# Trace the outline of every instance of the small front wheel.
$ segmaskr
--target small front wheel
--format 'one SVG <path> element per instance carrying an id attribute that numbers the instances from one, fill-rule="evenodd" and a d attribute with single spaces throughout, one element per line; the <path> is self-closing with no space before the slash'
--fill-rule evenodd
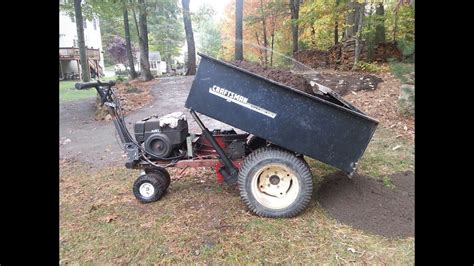
<path id="1" fill-rule="evenodd" d="M 171 180 L 169 172 L 164 168 L 160 168 L 156 167 L 157 168 L 146 168 L 145 171 L 146 174 L 155 173 L 159 175 L 162 175 L 164 179 L 165 183 L 165 190 L 169 187 Z"/>
<path id="2" fill-rule="evenodd" d="M 154 202 L 160 199 L 164 193 L 166 189 L 165 179 L 156 173 L 150 173 L 143 175 L 139 176 L 133 185 L 133 192 L 135 196 L 140 202 L 145 203 L 149 203 Z"/>
<path id="3" fill-rule="evenodd" d="M 268 147 L 259 149 L 252 153 L 245 159 L 239 172 L 238 182 L 241 197 L 247 207 L 259 216 L 276 218 L 281 217 L 292 217 L 297 215 L 307 207 L 311 198 L 313 189 L 313 183 L 311 171 L 305 161 L 291 153 L 277 148 Z"/>

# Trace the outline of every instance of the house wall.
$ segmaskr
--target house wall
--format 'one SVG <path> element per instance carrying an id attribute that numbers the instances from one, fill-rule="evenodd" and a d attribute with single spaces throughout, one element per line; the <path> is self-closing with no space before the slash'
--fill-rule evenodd
<path id="1" fill-rule="evenodd" d="M 98 18 L 93 19 L 92 21 L 88 20 L 85 22 L 86 26 L 84 29 L 84 34 L 86 47 L 90 48 L 99 49 L 100 53 L 100 60 L 99 64 L 104 67 L 103 51 L 101 37 L 100 26 L 100 22 Z M 59 47 L 74 47 L 74 40 L 77 40 L 77 34 L 76 23 L 71 18 L 71 17 L 64 12 L 60 12 L 60 20 L 59 43 Z M 96 27 L 94 29 L 94 22 Z"/>
<path id="2" fill-rule="evenodd" d="M 162 75 L 163 71 L 162 70 L 161 64 L 164 62 L 160 61 L 155 61 L 151 60 L 150 63 L 150 71 L 155 75 Z M 140 65 L 139 63 L 135 65 L 135 69 L 136 71 L 140 71 Z M 165 71 L 166 69 L 166 63 L 165 65 Z"/>

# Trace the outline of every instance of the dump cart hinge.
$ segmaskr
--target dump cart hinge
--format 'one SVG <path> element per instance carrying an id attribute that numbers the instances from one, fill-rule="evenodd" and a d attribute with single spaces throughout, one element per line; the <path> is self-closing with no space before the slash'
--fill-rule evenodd
<path id="1" fill-rule="evenodd" d="M 353 169 L 348 175 L 348 179 L 349 178 L 351 179 L 357 171 L 357 168 L 358 164 L 356 161 L 355 163 L 351 163 L 351 165 Z"/>
<path id="2" fill-rule="evenodd" d="M 220 161 L 225 165 L 218 170 L 224 177 L 225 182 L 230 185 L 235 184 L 237 181 L 238 170 L 229 158 L 228 158 L 223 150 L 216 141 L 214 137 L 211 132 L 207 129 L 197 115 L 194 110 L 190 109 L 190 112 L 194 119 L 201 129 L 204 135 L 209 141 L 218 154 Z"/>

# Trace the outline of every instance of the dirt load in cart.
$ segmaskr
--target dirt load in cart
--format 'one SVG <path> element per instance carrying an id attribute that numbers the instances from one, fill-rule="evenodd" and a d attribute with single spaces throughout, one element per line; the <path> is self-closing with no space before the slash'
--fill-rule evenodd
<path id="1" fill-rule="evenodd" d="M 266 217 L 292 217 L 300 213 L 307 207 L 313 193 L 313 176 L 303 156 L 310 157 L 337 168 L 352 176 L 357 168 L 357 163 L 367 147 L 379 123 L 342 99 L 339 95 L 327 88 L 312 95 L 281 84 L 227 63 L 199 53 L 202 58 L 185 105 L 203 133 L 189 133 L 186 114 L 176 112 L 162 117 L 151 116 L 134 124 L 134 137 L 127 129 L 119 101 L 113 88 L 114 82 L 105 83 L 97 82 L 76 84 L 76 89 L 96 88 L 104 104 L 108 107 L 128 158 L 125 167 L 140 170 L 140 174 L 133 187 L 133 193 L 140 202 L 147 203 L 160 199 L 170 184 L 170 175 L 166 169 L 170 167 L 214 167 L 219 181 L 238 186 L 241 198 L 248 208 L 258 215 Z M 196 113 L 200 113 L 239 129 L 247 133 L 238 133 L 233 130 L 207 129 Z"/>

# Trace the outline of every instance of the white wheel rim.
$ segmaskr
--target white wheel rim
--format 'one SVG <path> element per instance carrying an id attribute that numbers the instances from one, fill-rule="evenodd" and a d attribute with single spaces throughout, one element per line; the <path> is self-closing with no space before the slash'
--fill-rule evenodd
<path id="1" fill-rule="evenodd" d="M 295 173 L 295 172 L 285 165 L 276 163 L 266 165 L 260 169 L 252 176 L 251 189 L 252 194 L 257 201 L 264 206 L 271 209 L 282 209 L 291 205 L 296 199 L 299 193 L 300 185 Z"/>
<path id="2" fill-rule="evenodd" d="M 139 188 L 139 192 L 143 197 L 147 198 L 151 197 L 154 193 L 155 189 L 153 185 L 149 183 L 142 183 Z"/>

